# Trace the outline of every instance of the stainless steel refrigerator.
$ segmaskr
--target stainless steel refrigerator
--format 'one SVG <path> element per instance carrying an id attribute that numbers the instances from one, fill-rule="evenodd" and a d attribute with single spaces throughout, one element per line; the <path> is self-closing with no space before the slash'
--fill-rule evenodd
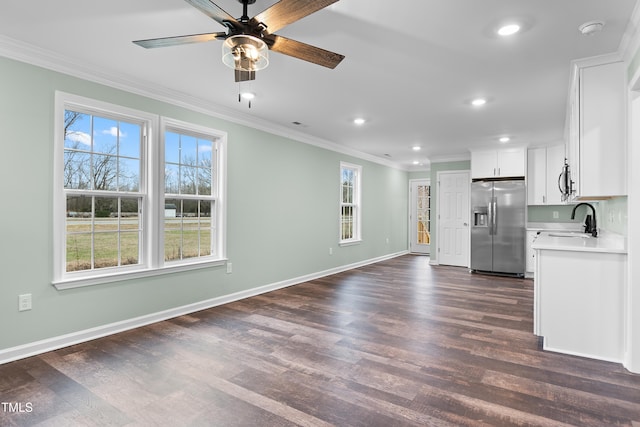
<path id="1" fill-rule="evenodd" d="M 524 180 L 497 180 L 495 181 L 476 181 L 471 183 L 471 219 L 472 223 L 471 232 L 471 269 L 477 271 L 523 275 L 525 270 L 526 208 L 526 193 Z"/>

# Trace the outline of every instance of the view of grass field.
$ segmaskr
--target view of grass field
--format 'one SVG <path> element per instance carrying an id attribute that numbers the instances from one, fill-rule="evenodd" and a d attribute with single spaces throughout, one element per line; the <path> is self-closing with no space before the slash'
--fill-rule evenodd
<path id="1" fill-rule="evenodd" d="M 164 212 L 146 208 L 143 203 L 145 189 L 142 185 L 142 125 L 138 122 L 105 117 L 75 110 L 65 110 L 64 189 L 68 191 L 66 203 L 66 272 L 81 271 L 138 264 L 144 261 L 140 255 L 146 253 L 146 244 L 152 236 L 142 233 L 144 228 L 139 215 L 164 219 L 164 260 L 171 261 L 211 255 L 213 198 L 215 138 L 191 135 L 169 130 L 165 131 L 164 194 L 174 196 L 165 198 Z M 198 200 L 192 196 L 202 196 Z"/>
<path id="2" fill-rule="evenodd" d="M 67 218 L 67 237 L 66 260 L 67 272 L 135 264 L 139 262 L 140 229 L 138 217 L 127 217 L 125 218 Z M 178 218 L 165 218 L 164 251 L 166 261 L 176 260 L 211 255 L 211 218 Z M 93 251 L 94 266 L 90 265 Z"/>

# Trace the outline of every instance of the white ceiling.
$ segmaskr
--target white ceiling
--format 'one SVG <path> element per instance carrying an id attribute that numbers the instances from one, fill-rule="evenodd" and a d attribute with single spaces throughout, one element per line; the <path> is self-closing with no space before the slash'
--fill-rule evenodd
<path id="1" fill-rule="evenodd" d="M 221 41 L 147 50 L 132 44 L 131 40 L 199 33 L 225 31 L 222 26 L 182 0 L 120 0 L 98 1 L 76 0 L 2 0 L 0 7 L 0 40 L 16 42 L 27 50 L 46 53 L 50 61 L 82 66 L 83 71 L 139 86 L 207 108 L 286 133 L 309 135 L 309 140 L 327 142 L 374 156 L 409 170 L 428 168 L 429 162 L 468 157 L 468 148 L 498 144 L 498 136 L 510 135 L 513 143 L 536 145 L 562 141 L 571 60 L 614 52 L 618 49 L 636 4 L 636 0 L 342 0 L 277 32 L 278 34 L 345 55 L 343 62 L 332 70 L 272 52 L 268 69 L 258 72 L 256 80 L 246 86 L 258 95 L 249 110 L 246 102 L 238 103 L 238 84 L 234 82 L 233 71 L 221 64 Z M 492 32 L 500 23 L 513 20 L 523 23 L 524 31 L 510 38 L 500 38 Z M 605 20 L 604 31 L 588 38 L 579 34 L 578 25 L 591 20 Z M 232 16 L 241 17 L 242 5 L 236 0 L 213 0 Z M 276 1 L 259 0 L 248 8 L 252 17 Z M 489 101 L 482 109 L 469 107 L 469 101 L 476 96 L 488 97 Z M 357 115 L 367 119 L 367 124 L 357 127 L 351 122 Z M 418 154 L 410 149 L 417 144 L 423 148 Z M 424 164 L 413 167 L 414 159 Z"/>

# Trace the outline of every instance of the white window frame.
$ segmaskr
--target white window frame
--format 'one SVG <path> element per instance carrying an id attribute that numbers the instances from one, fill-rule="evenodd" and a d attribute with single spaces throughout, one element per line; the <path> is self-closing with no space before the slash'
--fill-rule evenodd
<path id="1" fill-rule="evenodd" d="M 211 195 L 204 196 L 200 195 L 191 197 L 184 196 L 184 199 L 190 199 L 209 200 L 214 202 L 214 209 L 211 214 L 212 222 L 212 235 L 216 235 L 211 248 L 212 255 L 179 260 L 165 261 L 166 265 L 174 266 L 200 264 L 204 262 L 217 262 L 225 253 L 225 210 L 224 205 L 226 188 L 224 184 L 226 173 L 225 166 L 226 152 L 226 137 L 224 133 L 190 123 L 169 118 L 162 117 L 160 121 L 160 137 L 161 143 L 158 151 L 163 159 L 160 163 L 164 166 L 165 150 L 165 138 L 167 130 L 192 136 L 210 138 L 214 140 L 213 147 L 215 151 L 213 169 L 217 172 L 214 178 L 214 184 L 211 189 Z M 165 199 L 164 176 L 164 167 L 161 173 L 163 178 L 159 183 L 160 205 L 156 208 L 160 211 L 164 211 Z M 164 229 L 159 234 L 160 241 L 157 248 L 161 252 L 157 255 L 164 260 Z M 162 227 L 162 221 L 158 221 L 160 226 Z M 225 143 L 221 143 L 224 139 Z"/>
<path id="2" fill-rule="evenodd" d="M 157 115 L 72 94 L 56 91 L 55 96 L 54 114 L 53 221 L 53 275 L 52 284 L 59 290 L 164 274 L 171 272 L 221 265 L 226 262 L 226 155 L 227 134 L 217 130 L 161 117 Z M 63 181 L 64 165 L 64 113 L 67 108 L 100 116 L 113 117 L 142 124 L 143 139 L 141 154 L 140 195 L 142 199 L 141 237 L 139 264 L 71 272 L 66 272 L 66 194 Z M 164 186 L 164 130 L 167 125 L 190 132 L 213 137 L 216 152 L 214 169 L 218 172 L 215 179 L 216 188 L 211 188 L 216 197 L 215 210 L 215 223 L 211 227 L 216 229 L 215 255 L 187 259 L 177 262 L 165 262 L 163 246 Z"/>
<path id="3" fill-rule="evenodd" d="M 362 166 L 346 162 L 340 162 L 339 185 L 339 239 L 339 246 L 346 246 L 362 242 L 361 227 L 362 205 L 361 203 L 362 185 Z M 348 169 L 354 172 L 355 177 L 354 181 L 353 196 L 353 202 L 348 204 L 343 203 L 343 186 L 342 179 L 343 169 Z M 342 239 L 342 228 L 343 224 L 342 215 L 343 207 L 350 206 L 354 208 L 353 223 L 353 237 L 346 239 Z"/>

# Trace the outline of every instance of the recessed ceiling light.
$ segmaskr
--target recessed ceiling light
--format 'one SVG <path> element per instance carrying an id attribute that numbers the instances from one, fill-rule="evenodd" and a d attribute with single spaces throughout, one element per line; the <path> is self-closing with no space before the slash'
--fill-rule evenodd
<path id="1" fill-rule="evenodd" d="M 418 165 L 421 163 L 418 161 L 413 161 L 413 165 Z"/>
<path id="2" fill-rule="evenodd" d="M 479 98 L 472 100 L 471 103 L 473 106 L 477 107 L 485 105 L 487 101 L 483 98 Z"/>
<path id="3" fill-rule="evenodd" d="M 507 36 L 512 35 L 520 31 L 521 27 L 517 24 L 507 24 L 509 25 L 505 25 L 498 29 L 497 33 L 501 36 Z"/>
<path id="4" fill-rule="evenodd" d="M 419 146 L 413 146 L 412 149 L 414 151 L 420 151 L 421 149 L 421 147 Z"/>
<path id="5" fill-rule="evenodd" d="M 365 123 L 367 121 L 363 118 L 357 118 L 353 120 L 353 123 L 357 125 L 361 125 Z"/>
<path id="6" fill-rule="evenodd" d="M 505 137 L 507 136 L 499 138 L 499 141 L 502 143 L 506 143 L 510 141 L 510 137 Z"/>

